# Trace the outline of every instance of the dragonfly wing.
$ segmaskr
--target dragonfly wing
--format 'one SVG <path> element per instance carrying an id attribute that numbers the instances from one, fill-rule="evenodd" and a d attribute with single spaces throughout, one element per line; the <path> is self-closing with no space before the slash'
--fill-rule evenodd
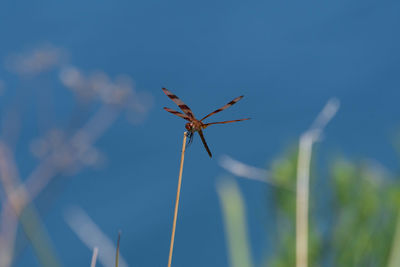
<path id="1" fill-rule="evenodd" d="M 165 88 L 162 88 L 163 92 L 176 104 L 177 104 L 182 111 L 190 117 L 195 118 L 193 113 L 189 107 L 181 100 L 174 94 Z"/>
<path id="2" fill-rule="evenodd" d="M 238 101 L 244 97 L 243 95 L 241 96 L 240 96 L 234 99 L 222 107 L 214 111 L 206 116 L 199 121 L 202 121 L 207 118 L 226 109 L 238 102 Z"/>
<path id="3" fill-rule="evenodd" d="M 172 109 L 165 107 L 164 108 L 165 110 L 171 113 L 184 119 L 190 121 L 192 121 L 191 117 L 187 116 L 189 115 L 183 114 L 181 113 Z"/>
<path id="4" fill-rule="evenodd" d="M 251 119 L 250 118 L 247 118 L 243 119 L 234 120 L 226 121 L 217 122 L 207 123 L 203 125 L 206 127 L 207 127 L 211 125 L 218 124 L 224 124 L 229 123 L 242 121 L 247 120 Z"/>
<path id="5" fill-rule="evenodd" d="M 212 155 L 212 154 L 207 144 L 203 134 L 202 130 L 198 131 L 198 132 L 200 136 L 204 146 L 208 153 L 211 159 Z"/>

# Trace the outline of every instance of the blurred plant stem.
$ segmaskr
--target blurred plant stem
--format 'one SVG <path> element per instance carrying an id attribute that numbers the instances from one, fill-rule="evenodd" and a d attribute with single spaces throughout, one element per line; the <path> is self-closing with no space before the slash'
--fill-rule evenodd
<path id="1" fill-rule="evenodd" d="M 57 259 L 56 252 L 53 247 L 49 236 L 40 218 L 36 209 L 32 204 L 28 204 L 23 211 L 20 216 L 20 221 L 23 229 L 28 239 L 29 239 L 41 265 L 45 267 L 56 267 L 61 266 L 59 260 Z"/>
<path id="2" fill-rule="evenodd" d="M 312 154 L 313 144 L 320 139 L 323 129 L 336 112 L 339 102 L 329 102 L 310 128 L 301 137 L 298 145 L 273 161 L 268 171 L 264 171 L 272 185 L 275 211 L 267 211 L 276 215 L 276 226 L 273 230 L 277 235 L 269 234 L 273 250 L 262 266 L 275 267 L 302 266 L 345 266 L 364 267 L 381 266 L 394 267 L 400 266 L 400 185 L 398 174 L 394 175 L 375 160 L 348 160 L 340 156 L 328 162 L 329 170 L 325 173 L 330 174 L 329 178 L 319 175 L 317 180 L 312 165 L 313 158 L 318 158 Z M 231 264 L 233 266 L 249 266 L 246 261 L 249 257 L 247 238 L 243 225 L 246 219 L 243 209 L 244 203 L 236 184 L 231 181 L 218 185 L 218 192 L 221 200 Z M 243 177 L 266 181 L 259 177 L 260 171 L 248 168 L 239 162 L 228 161 L 228 169 Z M 296 194 L 287 188 L 293 188 L 297 185 Z"/>
<path id="3" fill-rule="evenodd" d="M 119 267 L 127 267 L 128 265 L 125 259 L 121 253 L 118 247 L 118 241 L 116 246 L 114 241 L 105 234 L 101 229 L 89 216 L 82 208 L 75 206 L 67 209 L 64 215 L 64 219 L 71 229 L 88 249 L 93 250 L 92 263 L 98 259 L 99 265 L 108 267 L 115 266 L 116 262 L 116 250 L 118 254 L 118 263 Z M 93 260 L 94 255 L 97 257 Z M 95 251 L 97 248 L 97 252 Z"/>
<path id="4" fill-rule="evenodd" d="M 296 267 L 308 267 L 308 223 L 309 191 L 310 167 L 312 147 L 312 137 L 305 134 L 300 138 L 299 147 L 299 151 L 297 169 L 296 204 Z"/>
<path id="5" fill-rule="evenodd" d="M 222 209 L 225 226 L 225 229 L 227 237 L 227 245 L 229 250 L 230 260 L 230 266 L 235 267 L 249 267 L 253 266 L 250 253 L 246 221 L 245 207 L 242 195 L 235 181 L 231 179 L 225 179 L 217 185 L 217 189 Z"/>
<path id="6" fill-rule="evenodd" d="M 338 99 L 330 99 L 319 114 L 308 131 L 307 131 L 300 137 L 299 146 L 297 168 L 296 205 L 296 267 L 308 267 L 308 229 L 309 225 L 308 221 L 309 211 L 309 193 L 310 173 L 310 169 L 313 143 L 319 140 L 324 128 L 335 115 L 340 105 Z"/>
<path id="7" fill-rule="evenodd" d="M 289 266 L 306 267 L 310 264 L 308 258 L 310 253 L 309 246 L 311 249 L 311 253 L 316 253 L 315 244 L 319 242 L 314 230 L 309 233 L 309 199 L 310 173 L 313 144 L 319 140 L 326 126 L 335 115 L 339 108 L 340 104 L 339 100 L 332 98 L 326 104 L 316 118 L 309 129 L 302 134 L 299 141 L 297 156 L 291 157 L 282 161 L 269 172 L 264 172 L 268 179 L 263 179 L 259 177 L 260 171 L 255 171 L 237 162 L 225 160 L 224 165 L 230 169 L 242 175 L 247 173 L 246 178 L 252 178 L 257 177 L 257 180 L 268 181 L 268 183 L 275 186 L 280 203 L 278 201 L 278 208 L 283 209 L 282 219 L 288 220 L 279 225 L 283 230 L 279 229 L 282 234 L 281 239 L 277 246 L 282 254 L 277 257 L 270 263 L 274 266 Z M 243 211 L 229 210 L 228 202 L 236 201 L 239 207 L 244 207 L 242 199 L 236 185 L 226 185 L 226 193 L 223 186 L 218 186 L 220 197 L 222 192 L 231 197 L 226 200 L 221 196 L 221 200 L 225 217 L 225 226 L 227 230 L 232 264 L 237 264 L 244 267 L 243 263 L 238 263 L 242 258 L 235 258 L 238 248 L 237 241 L 232 233 L 236 233 L 238 230 L 233 231 L 234 226 L 240 228 L 241 223 L 245 221 Z M 294 200 L 293 193 L 289 190 L 284 190 L 284 188 L 293 188 L 296 184 L 296 194 Z M 246 240 L 246 232 L 242 230 L 240 233 L 245 236 L 240 238 Z M 295 262 L 292 253 L 292 249 L 295 250 Z M 283 254 L 286 259 L 280 258 Z M 311 239 L 311 246 L 309 243 L 309 238 Z M 311 262 L 315 262 L 314 258 Z"/>
<path id="8" fill-rule="evenodd" d="M 389 260 L 388 267 L 396 267 L 400 266 L 400 212 L 399 212 L 397 217 L 397 221 L 394 238 L 393 239 L 391 250 Z"/>
<path id="9" fill-rule="evenodd" d="M 94 267 L 95 267 L 97 262 L 98 252 L 98 247 L 94 247 L 93 250 L 92 258 L 91 261 L 91 265 L 89 266 Z"/>
<path id="10" fill-rule="evenodd" d="M 20 204 L 24 203 L 28 193 L 21 187 L 19 191 L 15 191 L 15 188 L 20 185 L 20 180 L 12 154 L 8 148 L 4 143 L 0 142 L 0 179 L 7 197 L 5 202 L 9 202 L 14 213 L 8 215 L 18 217 L 24 231 L 28 239 L 29 239 L 41 265 L 51 267 L 56 267 L 60 265 L 55 252 L 51 244 L 50 238 L 47 233 L 35 208 L 33 203 L 30 203 L 24 207 Z M 2 262 L 3 266 L 7 266 L 8 262 Z M 12 248 L 8 248 L 10 254 L 12 252 Z"/>
<path id="11" fill-rule="evenodd" d="M 72 175 L 86 167 L 97 167 L 103 163 L 104 157 L 95 144 L 114 123 L 122 112 L 127 112 L 128 118 L 132 123 L 137 123 L 144 119 L 152 105 L 151 97 L 148 93 L 135 91 L 132 79 L 125 75 L 120 75 L 113 79 L 101 70 L 87 74 L 77 67 L 67 63 L 66 53 L 64 49 L 49 44 L 35 47 L 9 57 L 6 61 L 7 69 L 19 77 L 23 86 L 14 88 L 4 95 L 3 102 L 8 104 L 2 106 L 2 127 L 0 141 L 0 179 L 2 192 L 0 192 L 1 201 L 0 216 L 0 267 L 10 267 L 28 243 L 25 237 L 19 238 L 17 233 L 20 222 L 27 238 L 31 244 L 42 266 L 60 266 L 48 235 L 35 206 L 35 199 L 45 191 L 53 191 L 51 197 L 55 198 L 61 195 L 54 192 L 52 181 L 63 176 Z M 18 138 L 24 128 L 24 138 L 29 137 L 29 142 L 26 151 L 17 148 Z M 30 164 L 32 155 L 36 161 L 32 171 L 22 178 L 19 174 L 19 167 L 24 171 Z M 72 100 L 76 104 L 69 118 L 65 117 L 64 110 Z M 62 93 L 58 94 L 59 83 L 74 95 L 71 99 Z M 119 266 L 126 266 L 123 256 L 119 254 Z M 29 119 L 29 123 L 23 123 L 23 112 Z M 16 158 L 22 158 L 22 165 L 18 166 Z M 56 201 L 49 201 L 47 196 L 46 206 L 49 206 Z M 66 126 L 62 126 L 62 118 L 66 118 Z M 31 105 L 33 99 L 38 101 L 37 105 Z M 54 81 L 58 81 L 57 86 L 51 86 Z M 61 102 L 55 101 L 56 94 Z M 99 256 L 100 262 L 102 258 L 103 250 Z M 60 102 L 64 108 L 58 109 Z M 33 110 L 36 106 L 37 116 Z M 97 255 L 96 251 L 94 261 L 94 265 Z M 115 259 L 112 255 L 113 264 Z"/>
<path id="12" fill-rule="evenodd" d="M 118 235 L 117 244 L 116 251 L 115 266 L 116 267 L 120 266 L 119 265 L 119 257 L 120 243 L 121 233 L 119 230 Z"/>

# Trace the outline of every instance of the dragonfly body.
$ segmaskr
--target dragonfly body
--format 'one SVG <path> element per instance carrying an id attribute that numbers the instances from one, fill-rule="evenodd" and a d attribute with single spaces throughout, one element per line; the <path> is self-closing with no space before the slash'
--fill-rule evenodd
<path id="1" fill-rule="evenodd" d="M 197 131 L 197 132 L 201 130 L 206 128 L 205 124 L 198 120 L 193 120 L 193 122 L 190 122 L 185 124 L 185 128 L 190 132 L 193 133 Z"/>
<path id="2" fill-rule="evenodd" d="M 171 100 L 175 102 L 184 113 L 184 114 L 180 112 L 164 107 L 165 110 L 190 122 L 184 124 L 186 129 L 189 133 L 189 144 L 192 140 L 194 132 L 198 132 L 205 148 L 207 151 L 210 157 L 212 157 L 212 154 L 205 140 L 204 135 L 202 130 L 206 128 L 211 125 L 218 124 L 223 124 L 240 121 L 249 120 L 249 118 L 227 121 L 216 122 L 208 123 L 203 123 L 203 120 L 233 105 L 243 98 L 243 96 L 240 96 L 234 99 L 224 106 L 212 112 L 200 120 L 197 120 L 194 115 L 190 108 L 181 100 L 175 95 L 165 88 L 161 88 L 164 92 Z"/>

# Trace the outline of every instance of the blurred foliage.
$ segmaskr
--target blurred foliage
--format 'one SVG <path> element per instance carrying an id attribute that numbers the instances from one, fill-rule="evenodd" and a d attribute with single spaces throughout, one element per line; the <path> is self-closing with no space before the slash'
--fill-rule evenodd
<path id="1" fill-rule="evenodd" d="M 68 61 L 67 50 L 48 43 L 35 46 L 7 56 L 5 64 L 5 80 L 0 79 L 0 94 L 2 94 L 0 148 L 0 267 L 16 266 L 30 244 L 40 266 L 63 266 L 51 241 L 52 233 L 48 231 L 42 218 L 56 203 L 61 194 L 69 177 L 80 174 L 89 169 L 97 170 L 106 164 L 107 155 L 101 149 L 108 146 L 98 145 L 99 140 L 110 130 L 117 126 L 119 118 L 124 116 L 135 125 L 143 122 L 152 106 L 152 97 L 149 92 L 136 90 L 133 79 L 126 75 L 117 75 L 113 78 L 103 71 L 99 70 L 91 72 L 85 71 Z M 83 232 L 75 231 L 82 242 L 92 249 L 92 240 L 98 246 L 108 248 L 100 250 L 99 260 L 107 262 L 114 250 L 111 246 L 104 245 L 108 240 L 99 229 L 94 236 L 93 231 L 86 235 L 79 235 Z M 116 265 L 127 266 L 126 262 L 118 250 Z M 100 239 L 105 242 L 97 244 Z"/>
<path id="2" fill-rule="evenodd" d="M 317 179 L 315 169 L 311 173 L 310 186 L 309 239 L 308 249 L 309 257 L 309 266 L 387 266 L 391 267 L 400 266 L 400 228 L 400 222 L 397 218 L 400 205 L 400 183 L 396 177 L 379 164 L 373 161 L 355 162 L 340 158 L 329 162 L 329 180 L 324 177 L 317 177 L 329 186 L 320 189 L 316 184 Z M 276 160 L 272 162 L 270 170 L 271 175 L 281 187 L 274 187 L 273 192 L 275 212 L 275 228 L 269 231 L 276 231 L 267 238 L 277 237 L 273 240 L 267 240 L 273 244 L 273 251 L 269 255 L 268 260 L 259 266 L 283 267 L 296 266 L 295 240 L 296 236 L 296 200 L 295 189 L 296 183 L 297 149 L 292 149 Z M 323 213 L 330 216 L 318 214 L 316 204 L 323 207 Z"/>
<path id="3" fill-rule="evenodd" d="M 332 182 L 335 201 L 332 210 L 335 215 L 335 220 L 331 238 L 334 263 L 337 266 L 387 266 L 390 255 L 395 228 L 398 209 L 400 202 L 400 185 L 398 181 L 392 178 L 385 172 L 383 168 L 373 163 L 361 164 L 356 164 L 346 161 L 340 160 L 333 165 L 332 172 Z"/>
<path id="4" fill-rule="evenodd" d="M 229 253 L 231 266 L 236 267 L 249 267 L 253 266 L 251 260 L 245 216 L 245 207 L 242 195 L 236 183 L 232 180 L 225 180 L 219 184 L 217 188 L 223 212 L 225 225 L 226 225 L 226 232 L 228 240 Z"/>
<path id="5" fill-rule="evenodd" d="M 290 149 L 281 157 L 273 161 L 270 168 L 272 178 L 279 184 L 284 185 L 284 187 L 276 187 L 273 192 L 275 201 L 276 213 L 276 232 L 278 239 L 274 244 L 273 258 L 269 259 L 265 266 L 279 267 L 296 266 L 295 235 L 296 237 L 296 196 L 295 192 L 296 184 L 297 159 L 298 149 Z M 310 206 L 310 224 L 312 225 L 309 229 L 309 260 L 310 266 L 319 266 L 321 251 L 321 239 L 316 227 L 316 223 L 313 217 L 313 210 Z M 310 203 L 313 203 L 313 196 L 310 194 Z"/>

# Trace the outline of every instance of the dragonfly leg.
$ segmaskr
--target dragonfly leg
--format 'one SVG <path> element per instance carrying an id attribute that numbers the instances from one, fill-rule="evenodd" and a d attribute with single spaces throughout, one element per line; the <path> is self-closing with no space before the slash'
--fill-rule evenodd
<path id="1" fill-rule="evenodd" d="M 193 132 L 187 131 L 187 135 L 189 139 L 187 145 L 187 146 L 191 146 L 190 145 L 193 141 Z"/>

